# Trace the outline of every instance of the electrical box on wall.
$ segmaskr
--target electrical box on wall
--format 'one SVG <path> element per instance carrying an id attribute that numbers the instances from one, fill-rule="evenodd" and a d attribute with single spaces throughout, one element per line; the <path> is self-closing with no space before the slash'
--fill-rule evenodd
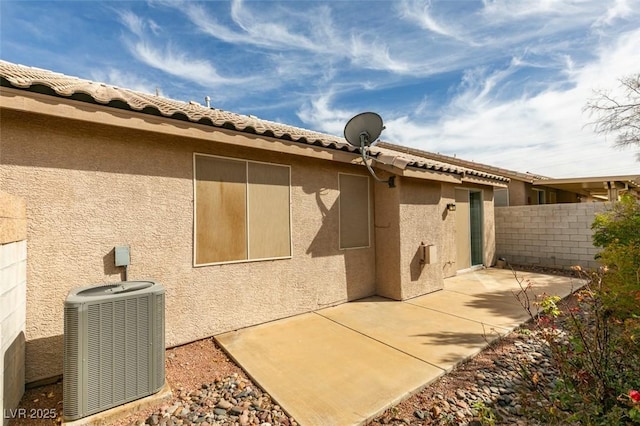
<path id="1" fill-rule="evenodd" d="M 129 246 L 117 246 L 114 248 L 115 254 L 115 266 L 119 267 L 122 266 L 130 266 L 130 250 Z"/>
<path id="2" fill-rule="evenodd" d="M 423 243 L 421 243 L 420 248 L 420 264 L 433 264 L 437 262 L 437 250 L 435 245 L 426 245 Z"/>

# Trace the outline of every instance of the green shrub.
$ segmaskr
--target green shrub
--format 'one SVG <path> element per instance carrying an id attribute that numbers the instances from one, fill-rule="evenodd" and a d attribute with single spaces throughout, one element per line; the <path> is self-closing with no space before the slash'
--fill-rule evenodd
<path id="1" fill-rule="evenodd" d="M 586 271 L 576 266 L 577 271 L 587 284 L 574 294 L 576 304 L 568 309 L 559 309 L 557 297 L 547 296 L 537 303 L 542 313 L 536 320 L 536 332 L 549 345 L 552 365 L 557 373 L 556 377 L 548 380 L 545 386 L 540 386 L 539 377 L 529 381 L 528 392 L 532 392 L 538 403 L 531 406 L 536 417 L 548 424 L 610 425 L 640 424 L 640 321 L 640 204 L 630 196 L 625 196 L 606 212 L 598 215 L 592 225 L 594 245 L 603 248 L 597 257 L 603 266 L 596 271 Z M 526 308 L 530 305 L 528 301 L 522 305 Z"/>
<path id="2" fill-rule="evenodd" d="M 618 202 L 614 203 L 609 211 L 597 215 L 592 227 L 594 231 L 593 240 L 594 245 L 603 249 L 598 256 L 605 270 L 605 275 L 602 292 L 603 302 L 612 312 L 619 319 L 623 320 L 640 314 L 640 204 L 631 195 L 626 195 Z"/>

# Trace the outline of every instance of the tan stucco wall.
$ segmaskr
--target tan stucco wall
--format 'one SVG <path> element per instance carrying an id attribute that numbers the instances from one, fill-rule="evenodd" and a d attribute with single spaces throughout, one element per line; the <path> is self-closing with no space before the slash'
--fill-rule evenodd
<path id="1" fill-rule="evenodd" d="M 399 204 L 402 179 L 396 176 L 396 188 L 390 188 L 385 184 L 375 184 L 374 228 L 376 241 L 376 289 L 378 295 L 398 300 L 402 299 L 401 284 L 401 274 L 400 213 Z M 380 174 L 381 178 L 388 178 L 387 174 Z"/>
<path id="2" fill-rule="evenodd" d="M 438 256 L 440 260 L 444 278 L 455 276 L 457 272 L 456 261 L 456 237 L 455 212 L 451 212 L 447 210 L 447 204 L 451 203 L 455 203 L 455 185 L 449 184 L 442 184 L 442 196 L 440 204 L 441 216 L 443 219 L 443 229 L 440 247 L 438 247 Z"/>
<path id="3" fill-rule="evenodd" d="M 1 116 L 2 136 L 2 156 L 0 160 L 0 189 L 24 198 L 27 208 L 29 250 L 28 265 L 26 343 L 27 383 L 62 373 L 63 303 L 70 289 L 80 286 L 122 280 L 122 270 L 114 267 L 113 246 L 131 245 L 130 279 L 154 278 L 166 287 L 166 344 L 172 346 L 219 333 L 375 294 L 375 242 L 368 249 L 338 250 L 338 172 L 367 174 L 365 168 L 338 163 L 147 132 L 127 130 L 4 110 Z M 219 265 L 194 268 L 192 264 L 193 202 L 193 151 L 291 165 L 293 259 Z"/>
<path id="4" fill-rule="evenodd" d="M 2 191 L 2 187 L 0 187 L 0 244 L 5 244 L 13 242 L 25 240 L 27 235 L 26 216 L 26 205 L 23 199 Z M 0 150 L 0 159 L 1 158 L 1 148 Z"/>
<path id="5" fill-rule="evenodd" d="M 436 251 L 442 251 L 444 230 L 443 222 L 447 220 L 443 215 L 441 203 L 441 184 L 436 182 L 422 181 L 414 179 L 403 179 L 400 189 L 400 218 L 401 252 L 402 299 L 407 299 L 443 288 L 442 261 L 440 252 L 434 263 L 426 264 L 420 264 L 419 246 L 423 241 L 425 245 L 435 245 Z"/>
<path id="6" fill-rule="evenodd" d="M 482 187 L 483 207 L 483 213 L 484 231 L 483 240 L 484 244 L 483 249 L 484 266 L 493 266 L 497 260 L 496 255 L 495 228 L 495 215 L 493 197 L 493 188 Z"/>
<path id="7" fill-rule="evenodd" d="M 400 300 L 411 298 L 443 288 L 443 278 L 456 275 L 455 260 L 455 213 L 447 211 L 446 204 L 454 202 L 454 184 L 427 181 L 403 177 L 396 177 L 396 188 L 388 188 L 384 185 L 376 185 L 375 224 L 377 248 L 376 261 L 377 290 L 379 295 Z M 435 246 L 437 257 L 428 264 L 420 264 L 419 248 L 421 243 Z"/>
<path id="8" fill-rule="evenodd" d="M 528 198 L 530 195 L 530 187 L 532 186 L 526 187 L 525 182 L 513 179 L 508 183 L 509 199 L 509 206 L 524 205 L 528 205 Z"/>

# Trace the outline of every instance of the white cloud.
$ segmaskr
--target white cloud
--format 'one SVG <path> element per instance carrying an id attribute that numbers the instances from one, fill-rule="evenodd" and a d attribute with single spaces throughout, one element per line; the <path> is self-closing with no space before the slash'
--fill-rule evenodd
<path id="1" fill-rule="evenodd" d="M 185 53 L 179 52 L 175 52 L 170 46 L 161 50 L 148 44 L 142 40 L 133 44 L 131 49 L 138 59 L 150 66 L 180 78 L 193 81 L 203 86 L 207 86 L 238 85 L 245 84 L 251 80 L 250 78 L 228 78 L 220 76 L 212 64 L 206 60 L 190 58 Z"/>
<path id="2" fill-rule="evenodd" d="M 325 43 L 319 43 L 302 34 L 295 32 L 282 23 L 285 19 L 272 17 L 261 13 L 256 13 L 251 9 L 246 7 L 242 1 L 234 0 L 231 6 L 231 16 L 233 23 L 237 25 L 239 30 L 235 30 L 218 22 L 202 5 L 194 4 L 186 4 L 181 9 L 194 24 L 203 32 L 222 41 L 235 44 L 246 44 L 275 49 L 280 48 L 296 50 L 300 49 L 315 52 L 327 52 Z"/>
<path id="3" fill-rule="evenodd" d="M 433 16 L 431 0 L 403 0 L 399 3 L 398 8 L 400 17 L 406 21 L 415 23 L 422 28 L 432 33 L 459 41 L 474 44 L 465 38 L 465 37 L 459 29 L 454 29 L 452 25 L 443 23 Z"/>
<path id="4" fill-rule="evenodd" d="M 537 15 L 557 15 L 572 14 L 578 11 L 584 10 L 584 6 L 589 6 L 588 2 L 581 0 L 521 0 L 517 1 L 503 0 L 483 0 L 484 9 L 483 13 L 487 16 L 497 19 L 512 20 L 517 19 L 530 18 Z"/>
<path id="5" fill-rule="evenodd" d="M 146 23 L 144 19 L 135 14 L 130 11 L 125 10 L 118 12 L 121 21 L 128 29 L 131 32 L 139 37 L 143 37 L 146 27 Z"/>
<path id="6" fill-rule="evenodd" d="M 114 68 L 110 68 L 106 70 L 93 70 L 91 73 L 91 79 L 97 81 L 103 82 L 118 87 L 125 88 L 149 94 L 155 94 L 155 87 L 157 87 L 146 79 L 132 73 L 126 72 Z"/>
<path id="7" fill-rule="evenodd" d="M 330 92 L 312 98 L 300 107 L 296 115 L 305 123 L 309 125 L 313 129 L 335 135 L 342 135 L 345 125 L 350 118 L 354 116 L 358 112 L 336 108 L 331 106 L 334 94 Z"/>
<path id="8" fill-rule="evenodd" d="M 626 17 L 632 14 L 633 9 L 629 3 L 634 0 L 615 0 L 614 4 L 606 10 L 606 14 L 596 21 L 594 24 L 595 27 L 606 26 L 612 25 L 617 19 Z M 639 6 L 636 3 L 635 7 Z"/>
<path id="9" fill-rule="evenodd" d="M 357 25 L 341 27 L 334 22 L 330 9 L 325 6 L 315 7 L 303 14 L 285 8 L 276 8 L 275 13 L 272 8 L 252 9 L 262 6 L 257 3 L 251 3 L 249 8 L 242 0 L 232 1 L 231 17 L 238 30 L 222 24 L 199 4 L 189 4 L 181 9 L 201 31 L 215 38 L 231 44 L 255 46 L 271 50 L 282 50 L 290 54 L 306 55 L 298 57 L 303 67 L 305 62 L 311 63 L 320 70 L 327 66 L 333 66 L 344 61 L 354 68 L 380 70 L 403 74 L 413 72 L 412 64 L 394 57 L 389 44 L 380 37 L 362 33 Z M 406 54 L 404 47 L 400 52 Z M 277 65 L 282 70 L 282 64 Z"/>
<path id="10" fill-rule="evenodd" d="M 493 74 L 479 79 L 468 87 L 453 100 L 446 113 L 435 123 L 422 125 L 405 117 L 398 117 L 388 122 L 386 135 L 392 137 L 392 141 L 431 151 L 457 155 L 464 158 L 520 171 L 529 171 L 556 177 L 604 174 L 626 174 L 637 173 L 640 167 L 629 152 L 622 152 L 612 149 L 610 142 L 601 136 L 594 134 L 588 124 L 589 118 L 581 111 L 594 88 L 616 86 L 616 78 L 631 72 L 640 72 L 640 53 L 637 49 L 637 41 L 640 37 L 640 29 L 622 35 L 615 43 L 600 45 L 597 59 L 579 68 L 572 64 L 567 73 L 571 78 L 571 88 L 563 90 L 549 89 L 530 97 L 500 101 L 491 98 Z"/>
<path id="11" fill-rule="evenodd" d="M 385 70 L 400 74 L 411 73 L 411 67 L 409 64 L 396 60 L 391 57 L 390 50 L 388 46 L 378 40 L 368 41 L 361 37 L 354 35 L 351 40 L 350 52 L 350 60 L 354 67 L 377 70 Z"/>
<path id="12" fill-rule="evenodd" d="M 387 128 L 381 138 L 389 141 L 518 170 L 557 176 L 600 174 L 602 170 L 630 173 L 638 168 L 631 155 L 614 151 L 603 137 L 594 134 L 582 109 L 593 89 L 616 86 L 616 79 L 640 67 L 637 45 L 640 30 L 629 31 L 629 23 L 638 15 L 637 0 L 524 0 L 520 1 L 486 0 L 475 9 L 460 12 L 449 3 L 409 0 L 396 4 L 381 2 L 387 15 L 347 2 L 291 2 L 271 3 L 234 1 L 230 3 L 156 3 L 186 16 L 200 42 L 225 49 L 220 57 L 215 50 L 205 57 L 206 48 L 193 53 L 180 47 L 181 39 L 166 42 L 160 20 L 143 19 L 130 12 L 119 15 L 133 39 L 127 45 L 138 60 L 163 72 L 206 86 L 235 86 L 232 97 L 241 105 L 257 105 L 255 109 L 281 116 L 277 106 L 293 111 L 305 127 L 341 136 L 346 121 L 361 110 L 377 110 L 385 119 Z M 429 77 L 451 74 L 439 80 L 448 87 L 423 84 Z M 260 103 L 252 96 L 260 90 Z"/>
<path id="13" fill-rule="evenodd" d="M 149 66 L 185 80 L 191 81 L 204 86 L 212 86 L 217 87 L 229 85 L 245 85 L 256 81 L 257 77 L 225 77 L 220 75 L 214 65 L 207 59 L 193 58 L 186 54 L 183 49 L 175 48 L 170 44 L 163 47 L 158 47 L 151 42 L 147 29 L 155 35 L 161 33 L 161 28 L 154 20 L 142 18 L 130 11 L 117 11 L 121 21 L 129 31 L 135 35 L 135 40 L 125 39 L 125 43 L 131 53 L 140 61 Z"/>

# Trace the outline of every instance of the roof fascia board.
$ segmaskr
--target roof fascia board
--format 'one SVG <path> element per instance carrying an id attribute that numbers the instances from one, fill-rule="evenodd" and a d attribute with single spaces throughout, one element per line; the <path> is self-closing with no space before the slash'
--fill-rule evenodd
<path id="1" fill-rule="evenodd" d="M 389 149 L 412 155 L 419 157 L 442 162 L 487 173 L 501 176 L 515 180 L 531 183 L 536 179 L 536 176 L 516 171 L 505 169 L 498 167 L 466 160 L 459 158 L 450 156 L 402 146 L 387 142 L 381 141 L 376 145 Z"/>
<path id="2" fill-rule="evenodd" d="M 383 170 L 396 175 L 426 180 L 431 180 L 458 184 L 462 182 L 461 178 L 457 175 L 444 173 L 426 169 L 410 168 L 402 169 L 393 166 L 377 163 L 374 165 L 378 169 Z"/>
<path id="3" fill-rule="evenodd" d="M 589 177 L 567 178 L 560 179 L 538 180 L 533 181 L 533 185 L 565 184 L 599 183 L 600 182 L 611 182 L 615 181 L 634 184 L 638 180 L 640 180 L 640 175 L 624 175 L 620 176 L 599 176 Z"/>
<path id="4" fill-rule="evenodd" d="M 357 154 L 296 142 L 290 142 L 280 139 L 240 132 L 193 122 L 185 122 L 167 117 L 157 116 L 134 111 L 123 110 L 98 104 L 88 103 L 6 87 L 0 87 L 0 108 L 13 110 L 93 123 L 112 125 L 118 127 L 166 134 L 174 136 L 193 138 L 232 145 L 266 150 L 345 163 L 357 164 L 361 157 Z"/>
<path id="5" fill-rule="evenodd" d="M 482 177 L 466 174 L 462 179 L 463 182 L 476 184 L 496 187 L 503 188 L 507 188 L 508 184 L 507 182 L 502 182 Z"/>

